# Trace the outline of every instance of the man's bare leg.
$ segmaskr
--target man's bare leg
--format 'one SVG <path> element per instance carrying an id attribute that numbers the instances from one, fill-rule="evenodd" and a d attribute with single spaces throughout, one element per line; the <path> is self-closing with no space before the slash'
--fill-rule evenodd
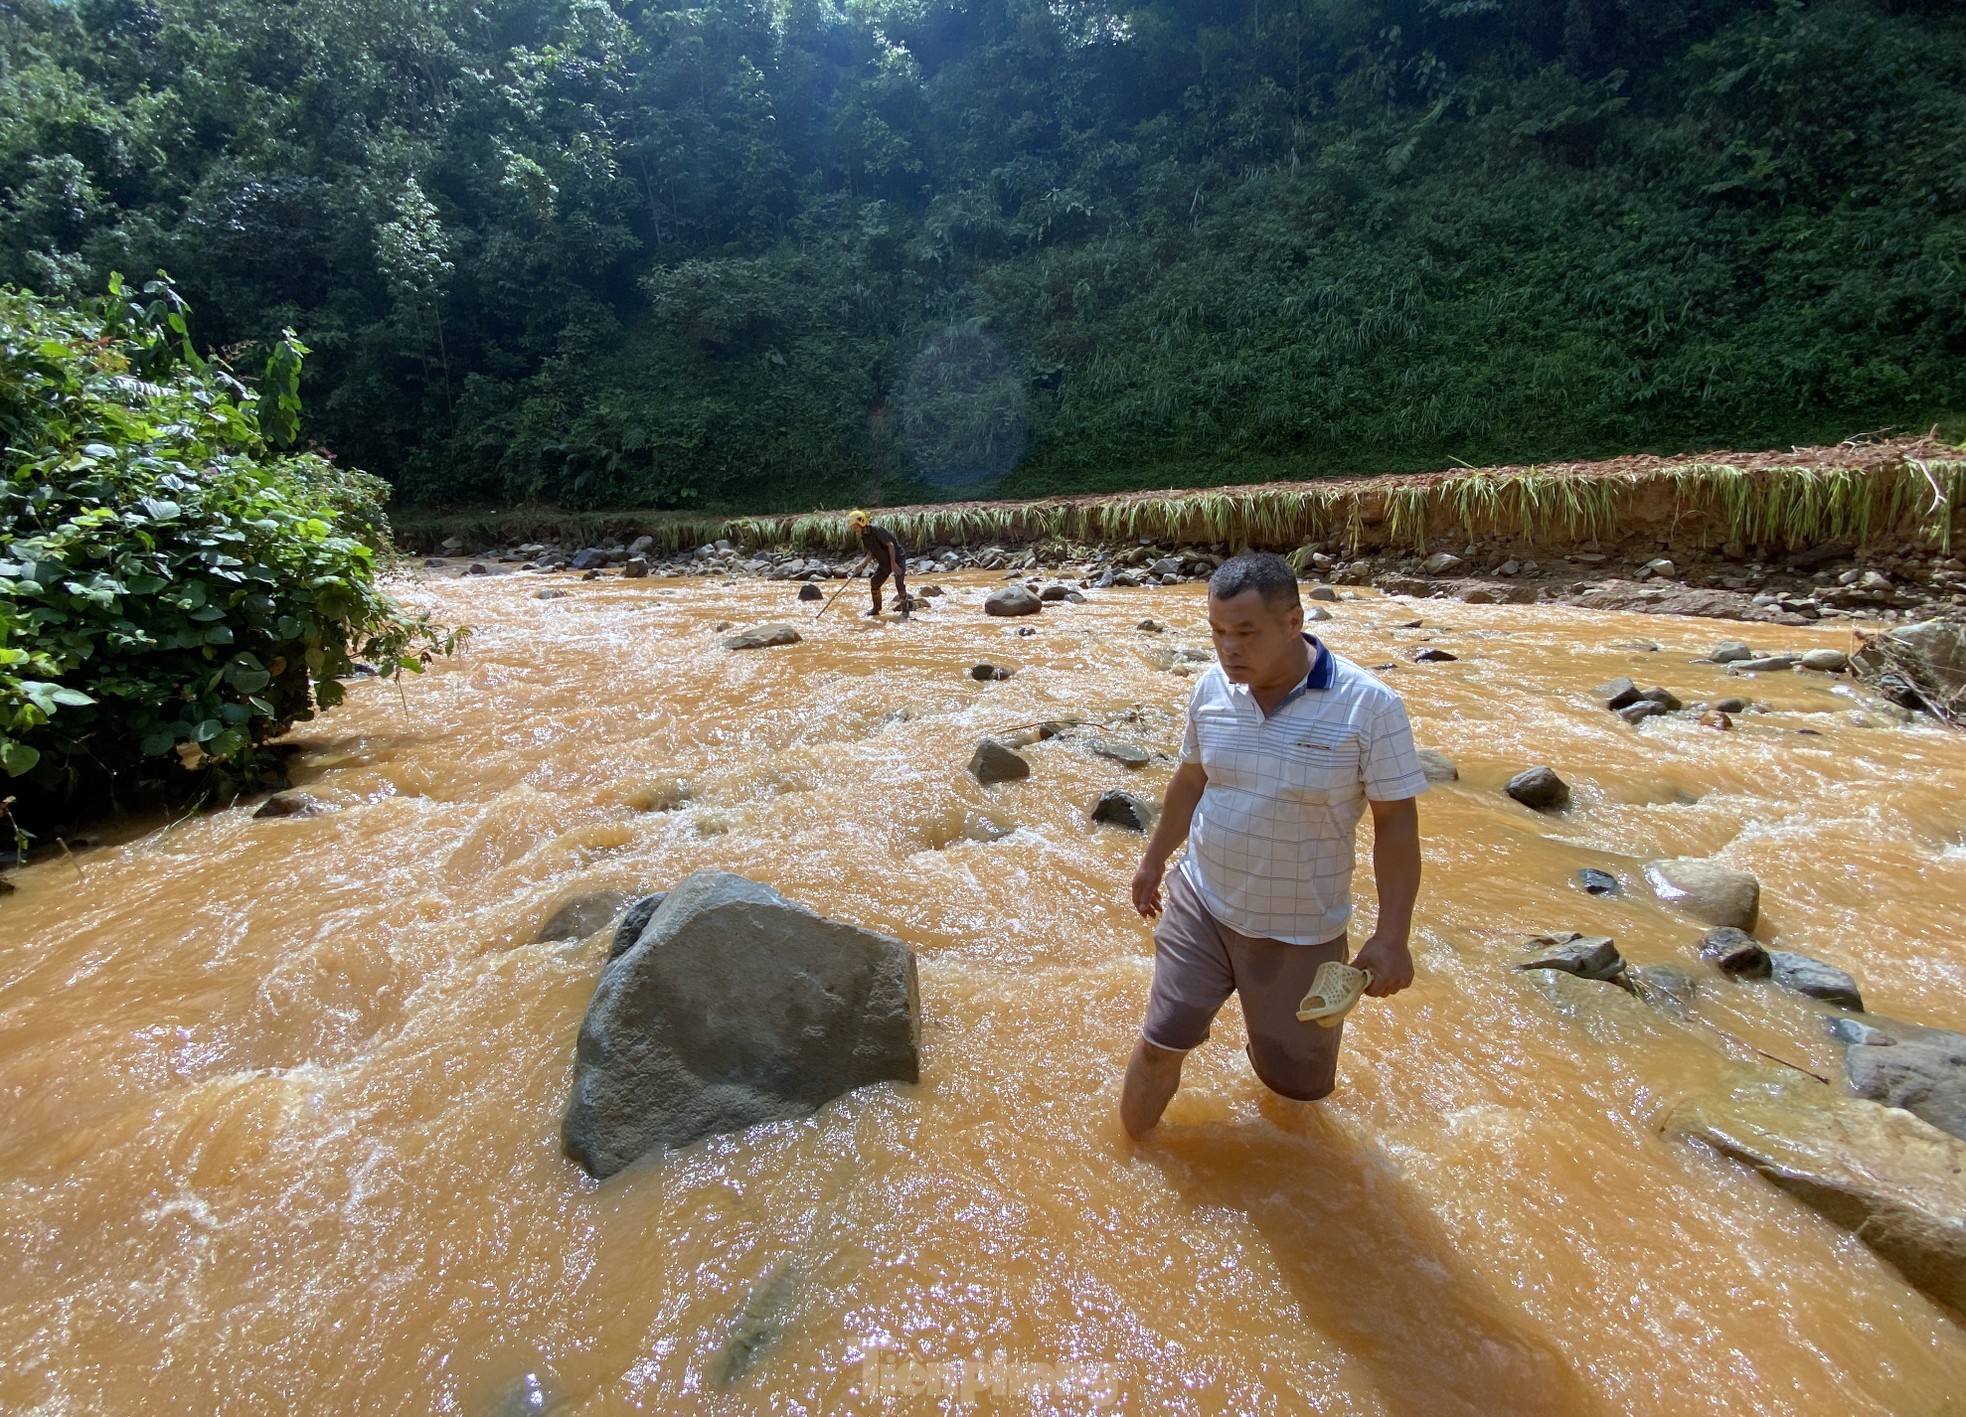
<path id="1" fill-rule="evenodd" d="M 1139 1138 L 1157 1125 L 1166 1106 L 1177 1090 L 1185 1053 L 1162 1048 L 1139 1039 L 1129 1061 L 1124 1080 L 1120 1109 L 1122 1123 L 1131 1136 Z"/>

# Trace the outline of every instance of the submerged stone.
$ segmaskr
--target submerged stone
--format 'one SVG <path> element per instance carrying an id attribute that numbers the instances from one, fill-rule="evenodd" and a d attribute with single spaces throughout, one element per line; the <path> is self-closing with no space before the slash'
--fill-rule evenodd
<path id="1" fill-rule="evenodd" d="M 1966 1308 L 1966 1144 L 1906 1111 L 1857 1098 L 1842 1098 L 1813 1086 L 1806 1099 L 1757 1091 L 1683 1102 L 1666 1118 L 1665 1133 L 1703 1141 L 1722 1155 L 1750 1165 L 1765 1178 L 1843 1229 L 1849 1230 L 1921 1290 L 1956 1309 Z"/>
<path id="2" fill-rule="evenodd" d="M 616 890 L 581 893 L 564 901 L 535 935 L 534 943 L 566 940 L 583 939 L 606 926 L 623 905 L 635 898 L 632 892 Z"/>

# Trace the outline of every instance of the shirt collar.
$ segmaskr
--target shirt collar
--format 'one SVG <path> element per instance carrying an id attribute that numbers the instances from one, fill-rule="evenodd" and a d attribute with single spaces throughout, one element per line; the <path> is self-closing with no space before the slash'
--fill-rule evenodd
<path id="1" fill-rule="evenodd" d="M 1335 658 L 1329 649 L 1313 635 L 1305 633 L 1301 636 L 1311 651 L 1311 664 L 1305 677 L 1289 690 L 1270 712 L 1270 717 L 1311 690 L 1326 691 L 1334 686 L 1336 675 Z M 1230 685 L 1245 694 L 1251 693 L 1247 685 Z"/>

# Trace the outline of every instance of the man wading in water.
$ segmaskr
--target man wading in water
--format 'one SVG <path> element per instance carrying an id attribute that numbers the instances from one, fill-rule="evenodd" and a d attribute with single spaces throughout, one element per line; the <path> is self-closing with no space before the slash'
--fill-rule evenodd
<path id="1" fill-rule="evenodd" d="M 870 582 L 872 605 L 867 616 L 878 616 L 883 608 L 882 587 L 891 572 L 894 578 L 900 618 L 906 621 L 911 607 L 911 601 L 905 587 L 905 555 L 897 539 L 888 529 L 874 525 L 865 511 L 856 509 L 849 513 L 848 526 L 860 537 L 864 551 L 863 564 L 870 559 L 874 566 Z"/>
<path id="2" fill-rule="evenodd" d="M 1416 796 L 1427 788 L 1402 700 L 1380 680 L 1306 634 L 1295 574 L 1281 556 L 1251 553 L 1228 560 L 1210 579 L 1208 615 L 1219 662 L 1202 676 L 1191 698 L 1180 763 L 1131 888 L 1134 903 L 1143 916 L 1158 916 L 1154 975 L 1146 1020 L 1128 1065 L 1121 1100 L 1121 1121 L 1135 1138 L 1154 1128 L 1178 1086 L 1184 1055 L 1209 1037 L 1210 1023 L 1232 990 L 1241 996 L 1253 1069 L 1272 1091 L 1307 1102 L 1328 1095 L 1334 1084 L 1342 1027 L 1300 1021 L 1296 1013 L 1320 963 L 1346 960 L 1355 829 L 1369 802 L 1375 829 L 1373 861 L 1379 901 L 1377 926 L 1352 963 L 1372 976 L 1365 992 L 1382 997 L 1408 987 L 1414 968 L 1407 942 L 1421 873 Z M 1164 916 L 1160 892 L 1168 857 L 1186 838 L 1190 847 L 1169 884 Z"/>

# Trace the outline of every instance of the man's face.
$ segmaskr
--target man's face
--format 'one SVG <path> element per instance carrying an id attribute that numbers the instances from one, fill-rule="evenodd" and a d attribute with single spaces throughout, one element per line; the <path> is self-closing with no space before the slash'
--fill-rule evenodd
<path id="1" fill-rule="evenodd" d="M 1208 615 L 1214 646 L 1226 677 L 1238 684 L 1272 685 L 1296 668 L 1304 612 L 1296 605 L 1279 612 L 1270 608 L 1258 591 L 1251 589 L 1229 598 L 1208 597 Z"/>

